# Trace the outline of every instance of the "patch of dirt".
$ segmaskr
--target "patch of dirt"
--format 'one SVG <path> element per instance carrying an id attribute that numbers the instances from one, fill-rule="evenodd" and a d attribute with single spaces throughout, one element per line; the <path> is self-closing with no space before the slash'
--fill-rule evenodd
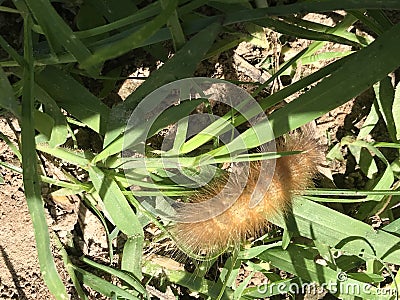
<path id="1" fill-rule="evenodd" d="M 0 187 L 0 222 L 2 230 L 0 232 L 0 299 L 53 299 L 42 279 L 37 259 L 36 247 L 32 224 L 23 190 L 22 175 L 16 173 L 2 167 L 0 167 L 1 175 L 4 179 L 4 183 Z M 1 161 L 18 166 L 20 165 L 18 160 L 9 149 L 5 142 L 0 141 L 0 157 Z M 8 120 L 2 117 L 0 120 L 0 126 L 2 133 L 10 137 L 14 135 L 8 123 L 12 123 L 14 127 L 18 128 L 17 122 Z"/>

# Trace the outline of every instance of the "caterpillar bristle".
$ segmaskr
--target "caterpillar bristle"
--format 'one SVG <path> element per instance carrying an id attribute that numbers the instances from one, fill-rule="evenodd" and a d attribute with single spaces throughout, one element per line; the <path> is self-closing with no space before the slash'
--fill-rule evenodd
<path id="1" fill-rule="evenodd" d="M 276 152 L 297 151 L 303 151 L 299 154 L 284 156 L 277 159 L 274 172 L 268 188 L 261 201 L 253 208 L 249 204 L 260 176 L 260 162 L 250 162 L 249 171 L 245 179 L 242 174 L 233 174 L 233 180 L 223 177 L 215 180 L 206 188 L 202 189 L 190 198 L 190 202 L 205 203 L 209 199 L 219 193 L 221 199 L 229 199 L 231 189 L 238 189 L 235 185 L 244 180 L 245 186 L 235 202 L 227 209 L 220 214 L 208 219 L 200 221 L 176 223 L 171 232 L 178 246 L 187 254 L 210 256 L 222 252 L 230 246 L 237 246 L 245 239 L 256 236 L 268 230 L 269 220 L 276 215 L 287 213 L 290 208 L 293 195 L 302 191 L 313 185 L 312 179 L 317 173 L 317 167 L 323 160 L 323 149 L 315 137 L 315 133 L 309 126 L 286 135 L 276 140 Z M 187 219 L 194 216 L 194 211 L 184 211 L 180 213 Z M 204 209 L 213 209 L 205 205 Z"/>

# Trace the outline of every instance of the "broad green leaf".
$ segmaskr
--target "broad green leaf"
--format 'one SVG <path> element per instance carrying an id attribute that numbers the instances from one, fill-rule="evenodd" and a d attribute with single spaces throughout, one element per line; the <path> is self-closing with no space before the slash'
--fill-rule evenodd
<path id="1" fill-rule="evenodd" d="M 382 230 L 392 233 L 397 234 L 395 235 L 400 235 L 400 218 L 397 219 L 389 224 L 383 227 Z"/>

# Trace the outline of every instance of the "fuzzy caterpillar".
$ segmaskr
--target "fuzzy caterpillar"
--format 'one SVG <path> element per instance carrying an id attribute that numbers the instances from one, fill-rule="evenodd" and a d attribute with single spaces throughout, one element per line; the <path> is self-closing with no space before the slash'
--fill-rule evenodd
<path id="1" fill-rule="evenodd" d="M 250 237 L 254 237 L 268 228 L 268 220 L 277 215 L 287 213 L 290 208 L 292 198 L 295 192 L 300 192 L 313 185 L 312 179 L 317 173 L 317 167 L 323 160 L 323 152 L 319 143 L 315 137 L 315 132 L 307 126 L 301 129 L 276 140 L 276 152 L 295 151 L 303 151 L 299 154 L 284 156 L 277 159 L 275 169 L 269 186 L 261 201 L 255 206 L 251 208 L 249 204 L 260 175 L 260 162 L 251 162 L 247 176 L 243 178 L 240 174 L 232 174 L 237 177 L 234 181 L 247 180 L 244 188 L 235 202 L 226 210 L 220 214 L 208 220 L 193 222 L 176 223 L 171 230 L 173 236 L 179 247 L 187 253 L 209 256 L 222 251 L 232 245 L 237 245 L 242 241 Z M 221 186 L 226 184 L 226 180 L 220 179 L 212 183 L 208 188 L 201 190 L 188 199 L 192 202 L 202 203 L 217 193 L 224 193 Z M 191 211 L 182 211 L 183 217 L 190 218 Z M 229 197 L 229 188 L 227 193 L 221 197 Z M 228 187 L 235 189 L 235 185 Z M 213 209 L 208 207 L 204 209 Z"/>

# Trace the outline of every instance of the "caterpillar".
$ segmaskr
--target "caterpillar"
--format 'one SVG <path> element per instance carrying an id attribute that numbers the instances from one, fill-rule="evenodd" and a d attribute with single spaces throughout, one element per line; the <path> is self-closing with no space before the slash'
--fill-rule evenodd
<path id="1" fill-rule="evenodd" d="M 209 219 L 192 222 L 188 221 L 176 223 L 170 230 L 178 247 L 186 253 L 191 253 L 197 255 L 209 256 L 223 252 L 228 246 L 237 246 L 243 241 L 251 237 L 255 237 L 269 228 L 270 219 L 279 214 L 287 214 L 290 210 L 292 198 L 296 193 L 300 193 L 313 185 L 313 179 L 318 172 L 317 167 L 324 159 L 322 146 L 316 137 L 315 131 L 309 125 L 275 140 L 277 152 L 298 151 L 302 153 L 280 157 L 276 160 L 275 169 L 272 176 L 269 180 L 269 185 L 260 202 L 254 206 L 250 205 L 253 195 L 257 194 L 255 190 L 263 187 L 260 169 L 261 163 L 257 161 L 250 162 L 249 172 L 245 178 L 240 172 L 235 172 L 231 175 L 235 178 L 228 183 L 226 178 L 218 178 L 190 197 L 189 201 L 195 203 L 206 203 L 209 198 L 220 192 L 219 198 L 223 200 L 230 197 L 232 189 L 238 189 L 235 184 L 245 181 L 244 187 L 234 203 L 227 209 L 221 213 Z M 184 210 L 179 212 L 185 220 L 190 220 L 194 212 Z M 214 208 L 204 204 L 204 210 L 211 210 Z M 223 186 L 228 184 L 228 188 L 223 189 Z M 256 184 L 261 179 L 261 185 Z"/>

